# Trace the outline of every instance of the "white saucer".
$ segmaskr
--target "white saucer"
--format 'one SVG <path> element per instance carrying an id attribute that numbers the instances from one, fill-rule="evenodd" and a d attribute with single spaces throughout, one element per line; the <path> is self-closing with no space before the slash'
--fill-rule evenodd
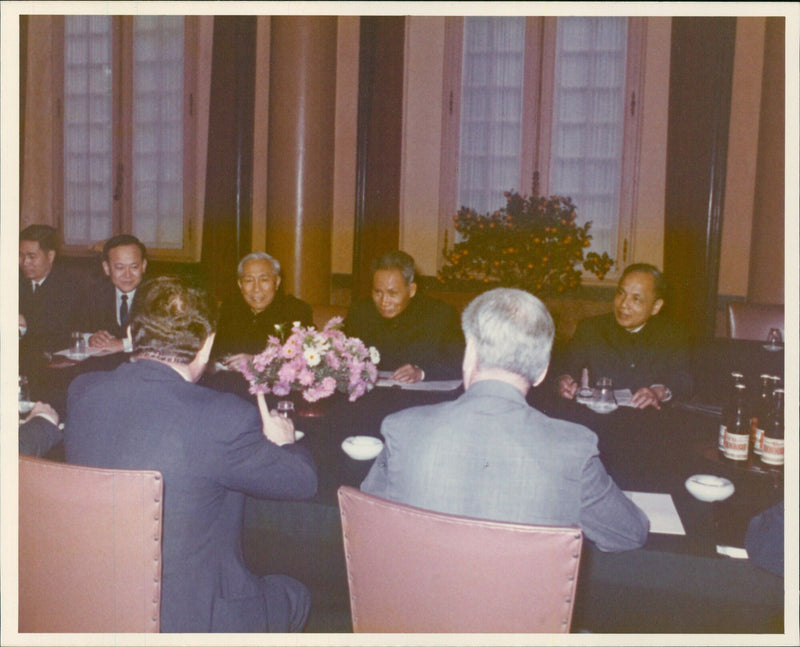
<path id="1" fill-rule="evenodd" d="M 295 441 L 299 441 L 300 440 L 305 436 L 304 432 L 299 430 L 295 430 Z"/>
<path id="2" fill-rule="evenodd" d="M 380 452 L 383 447 L 383 443 L 380 439 L 370 436 L 352 436 L 345 439 L 342 443 L 342 450 L 352 458 L 356 460 L 370 460 L 376 457 Z"/>
<path id="3" fill-rule="evenodd" d="M 783 347 L 780 345 L 775 345 L 765 344 L 761 346 L 766 350 L 772 352 L 781 350 Z"/>
<path id="4" fill-rule="evenodd" d="M 599 414 L 607 414 L 612 412 L 616 410 L 619 405 L 615 404 L 609 407 L 608 405 L 601 406 L 594 403 L 594 401 L 590 401 L 585 403 L 588 408 L 595 412 Z"/>
<path id="5" fill-rule="evenodd" d="M 697 499 L 705 502 L 722 501 L 730 497 L 733 493 L 735 489 L 733 483 L 728 479 L 713 475 L 705 474 L 696 474 L 688 478 L 685 483 L 686 489 Z"/>

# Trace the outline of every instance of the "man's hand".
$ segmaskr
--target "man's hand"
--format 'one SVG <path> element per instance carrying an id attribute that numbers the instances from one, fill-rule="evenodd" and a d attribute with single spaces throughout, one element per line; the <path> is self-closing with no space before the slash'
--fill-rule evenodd
<path id="1" fill-rule="evenodd" d="M 660 404 L 661 400 L 656 391 L 664 387 L 642 387 L 632 396 L 631 405 L 636 408 L 643 409 L 652 406 L 656 409 L 661 409 Z"/>
<path id="2" fill-rule="evenodd" d="M 405 364 L 394 371 L 392 375 L 392 379 L 404 383 L 415 383 L 420 381 L 424 378 L 424 373 L 421 368 L 418 367 L 411 364 Z"/>
<path id="3" fill-rule="evenodd" d="M 55 425 L 58 426 L 59 420 L 59 415 L 56 410 L 47 403 L 39 402 L 37 401 L 32 408 L 25 420 L 26 423 L 38 415 L 43 414 Z"/>
<path id="4" fill-rule="evenodd" d="M 252 357 L 252 355 L 244 353 L 239 353 L 226 356 L 220 360 L 221 362 L 227 369 L 241 372 L 248 362 Z"/>
<path id="5" fill-rule="evenodd" d="M 89 347 L 98 348 L 113 352 L 122 352 L 124 349 L 124 345 L 123 340 L 116 338 L 115 336 L 104 330 L 99 330 L 90 336 L 89 341 Z"/>
<path id="6" fill-rule="evenodd" d="M 565 374 L 558 379 L 558 390 L 561 397 L 568 399 L 574 399 L 578 389 L 578 383 L 572 376 Z"/>
<path id="7" fill-rule="evenodd" d="M 281 416 L 275 411 L 270 412 L 266 404 L 263 394 L 259 393 L 257 396 L 257 401 L 262 420 L 262 430 L 265 437 L 272 442 L 279 446 L 287 444 L 293 444 L 295 441 L 294 426 L 291 420 Z"/>

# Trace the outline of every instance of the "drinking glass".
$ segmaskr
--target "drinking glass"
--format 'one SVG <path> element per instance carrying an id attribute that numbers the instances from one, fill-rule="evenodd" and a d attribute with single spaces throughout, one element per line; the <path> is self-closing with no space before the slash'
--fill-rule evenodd
<path id="1" fill-rule="evenodd" d="M 617 405 L 615 397 L 611 378 L 606 377 L 602 377 L 598 380 L 594 395 L 594 407 L 596 411 L 607 412 L 615 409 Z"/>
<path id="2" fill-rule="evenodd" d="M 71 333 L 71 339 L 70 354 L 76 358 L 81 358 L 85 356 L 87 352 L 87 346 L 86 339 L 82 333 L 77 331 Z"/>
<path id="3" fill-rule="evenodd" d="M 280 400 L 277 404 L 277 410 L 279 415 L 285 418 L 289 419 L 293 416 L 295 407 L 294 408 L 294 403 L 290 400 Z"/>
<path id="4" fill-rule="evenodd" d="M 768 333 L 766 341 L 769 346 L 774 347 L 779 346 L 782 342 L 782 337 L 780 329 L 776 328 L 771 328 Z"/>

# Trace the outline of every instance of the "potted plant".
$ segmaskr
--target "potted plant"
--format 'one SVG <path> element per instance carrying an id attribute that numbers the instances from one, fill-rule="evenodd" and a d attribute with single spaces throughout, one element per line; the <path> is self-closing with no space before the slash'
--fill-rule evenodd
<path id="1" fill-rule="evenodd" d="M 242 368 L 242 373 L 250 384 L 250 392 L 255 395 L 272 393 L 278 396 L 286 396 L 293 392 L 303 396 L 299 402 L 313 403 L 328 398 L 337 392 L 348 395 L 349 401 L 354 401 L 373 388 L 378 374 L 376 366 L 380 359 L 377 349 L 365 345 L 362 340 L 354 337 L 347 337 L 341 329 L 342 317 L 333 317 L 321 331 L 313 327 L 302 327 L 296 322 L 286 336 L 279 330 L 280 336 L 270 336 L 264 351 L 251 357 Z"/>
<path id="2" fill-rule="evenodd" d="M 576 223 L 576 209 L 570 198 L 558 196 L 545 197 L 536 195 L 526 198 L 512 191 L 505 192 L 506 206 L 496 211 L 479 216 L 474 209 L 462 207 L 454 217 L 457 241 L 450 249 L 446 240 L 443 252 L 446 262 L 438 274 L 439 284 L 446 288 L 480 292 L 498 286 L 523 288 L 534 294 L 547 297 L 573 290 L 581 284 L 583 269 L 602 279 L 615 263 L 606 253 L 584 252 L 591 242 L 590 221 L 579 227 Z"/>

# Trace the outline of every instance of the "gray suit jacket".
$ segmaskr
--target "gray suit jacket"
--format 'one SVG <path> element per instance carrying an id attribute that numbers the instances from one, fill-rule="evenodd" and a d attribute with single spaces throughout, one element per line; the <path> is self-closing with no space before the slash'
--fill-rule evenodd
<path id="1" fill-rule="evenodd" d="M 388 416 L 381 427 L 386 444 L 360 488 L 365 492 L 426 509 L 484 519 L 545 525 L 579 526 L 601 550 L 618 551 L 637 548 L 646 541 L 649 525 L 646 515 L 622 493 L 607 473 L 599 458 L 596 435 L 584 426 L 550 418 L 528 405 L 522 394 L 509 384 L 494 380 L 476 382 L 456 401 L 408 409 Z"/>

